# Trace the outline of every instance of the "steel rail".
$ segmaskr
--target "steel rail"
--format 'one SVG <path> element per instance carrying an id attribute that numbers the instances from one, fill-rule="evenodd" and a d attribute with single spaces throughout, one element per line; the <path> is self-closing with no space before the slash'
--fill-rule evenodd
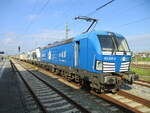
<path id="1" fill-rule="evenodd" d="M 23 65 L 19 63 L 25 70 L 26 68 L 26 71 L 28 71 L 30 73 L 39 80 L 43 82 L 44 84 L 50 88 L 63 97 L 67 100 L 69 101 L 67 102 L 69 102 L 77 107 L 81 112 L 86 113 L 91 113 L 89 111 L 77 103 L 75 102 L 70 98 L 64 94 L 63 93 L 52 86 L 44 80 L 36 75 L 36 74 L 29 70 L 24 66 Z"/>
<path id="2" fill-rule="evenodd" d="M 123 96 L 131 100 L 135 101 L 144 105 L 150 108 L 150 101 L 139 97 L 131 94 L 124 91 L 120 90 L 117 94 L 121 96 Z"/>
<path id="3" fill-rule="evenodd" d="M 136 109 L 135 109 L 132 107 L 124 103 L 119 101 L 120 100 L 117 100 L 110 96 L 105 94 L 98 94 L 92 91 L 91 92 L 91 93 L 97 96 L 98 96 L 103 99 L 109 102 L 117 105 L 118 106 L 125 108 L 125 109 L 129 111 L 126 112 L 140 113 L 143 113 L 141 112 Z"/>
<path id="4" fill-rule="evenodd" d="M 102 98 L 103 99 L 120 107 L 125 109 L 129 112 L 131 112 L 142 113 L 142 112 L 135 108 L 128 105 L 127 104 L 117 100 L 114 98 L 104 94 L 98 94 L 92 91 L 91 93 Z M 122 91 L 119 91 L 117 94 L 126 98 L 142 104 L 143 105 L 148 106 L 146 107 L 150 107 L 150 101 L 148 100 L 146 100 L 142 98 L 136 96 Z M 31 72 L 31 73 L 35 74 L 32 72 Z M 28 71 L 30 71 L 29 69 Z"/>
<path id="5" fill-rule="evenodd" d="M 40 107 L 40 108 L 43 112 L 44 113 L 48 113 L 45 108 L 39 100 L 32 89 L 28 84 L 21 74 L 16 67 L 12 61 L 10 61 L 12 66 L 16 71 L 19 75 L 22 80 L 26 86 L 28 90 L 29 90 L 33 97 Z"/>
<path id="6" fill-rule="evenodd" d="M 139 85 L 149 88 L 150 88 L 150 86 L 148 85 L 136 82 L 133 83 Z"/>
<path id="7" fill-rule="evenodd" d="M 148 81 L 143 80 L 139 80 L 139 81 L 150 84 L 150 82 Z"/>

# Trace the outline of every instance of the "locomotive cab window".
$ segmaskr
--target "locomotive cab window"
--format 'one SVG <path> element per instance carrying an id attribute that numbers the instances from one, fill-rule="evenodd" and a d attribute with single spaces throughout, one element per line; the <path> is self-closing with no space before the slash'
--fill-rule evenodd
<path id="1" fill-rule="evenodd" d="M 113 36 L 107 35 L 97 35 L 101 46 L 102 51 L 130 51 L 126 40 L 124 38 L 120 37 Z"/>
<path id="2" fill-rule="evenodd" d="M 124 38 L 116 38 L 117 46 L 119 51 L 129 51 L 129 48 L 127 42 Z"/>
<path id="3" fill-rule="evenodd" d="M 98 35 L 99 40 L 101 47 L 103 51 L 114 51 L 115 50 L 115 46 L 111 37 L 107 35 Z"/>

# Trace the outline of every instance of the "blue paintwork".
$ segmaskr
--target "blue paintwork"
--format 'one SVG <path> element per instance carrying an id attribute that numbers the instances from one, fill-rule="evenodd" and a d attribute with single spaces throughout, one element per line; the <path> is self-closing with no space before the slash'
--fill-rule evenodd
<path id="1" fill-rule="evenodd" d="M 96 60 L 99 60 L 107 62 L 115 62 L 116 64 L 116 72 L 119 72 L 119 67 L 120 69 L 121 62 L 130 62 L 131 58 L 131 56 L 123 55 L 102 55 L 101 47 L 99 41 L 99 40 L 97 37 L 97 35 L 108 35 L 108 32 L 104 31 L 94 31 L 79 35 L 74 38 L 74 41 L 66 44 L 50 48 L 42 49 L 41 52 L 41 61 L 46 62 L 52 63 L 53 64 L 57 64 L 70 67 L 77 68 L 89 71 L 90 72 L 102 73 L 104 72 L 95 70 Z M 74 62 L 75 54 L 75 43 L 76 41 L 80 41 L 79 59 L 78 60 L 79 65 L 77 66 L 75 66 L 75 60 Z M 121 38 L 123 38 L 123 36 L 117 33 L 113 33 L 117 36 Z M 122 57 L 126 57 L 126 61 L 122 61 Z M 50 56 L 49 53 L 51 50 L 51 54 Z M 66 54 L 65 56 L 65 52 L 66 50 Z M 51 59 L 50 57 L 51 56 Z"/>
<path id="2" fill-rule="evenodd" d="M 53 64 L 57 64 L 66 66 L 70 66 L 73 67 L 74 62 L 73 58 L 74 54 L 73 42 L 71 43 L 70 43 L 63 45 L 50 48 L 42 49 L 41 52 L 42 56 L 41 54 L 41 61 L 48 62 Z M 45 57 L 46 55 L 46 59 Z"/>

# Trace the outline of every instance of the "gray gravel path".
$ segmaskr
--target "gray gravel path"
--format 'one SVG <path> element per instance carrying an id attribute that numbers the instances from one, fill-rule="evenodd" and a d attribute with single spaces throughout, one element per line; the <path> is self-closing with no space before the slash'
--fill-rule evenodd
<path id="1" fill-rule="evenodd" d="M 124 85 L 122 88 L 122 90 L 137 96 L 143 98 L 147 100 L 150 100 L 150 88 L 145 87 L 140 85 L 134 84 L 132 85 Z"/>
<path id="2" fill-rule="evenodd" d="M 25 110 L 24 103 L 23 105 L 23 100 L 22 100 L 20 91 L 18 87 L 17 76 L 16 77 L 14 70 L 13 72 L 9 61 L 7 60 L 4 65 L 3 68 L 4 66 L 3 72 L 1 68 L 0 70 L 1 72 L 0 75 L 1 73 L 0 82 L 0 113 L 26 113 Z"/>

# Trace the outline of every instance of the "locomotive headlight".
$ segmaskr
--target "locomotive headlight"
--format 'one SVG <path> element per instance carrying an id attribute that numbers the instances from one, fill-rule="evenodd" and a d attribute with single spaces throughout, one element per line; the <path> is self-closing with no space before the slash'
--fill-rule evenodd
<path id="1" fill-rule="evenodd" d="M 97 59 L 96 64 L 96 70 L 102 70 L 102 61 L 98 61 Z"/>

